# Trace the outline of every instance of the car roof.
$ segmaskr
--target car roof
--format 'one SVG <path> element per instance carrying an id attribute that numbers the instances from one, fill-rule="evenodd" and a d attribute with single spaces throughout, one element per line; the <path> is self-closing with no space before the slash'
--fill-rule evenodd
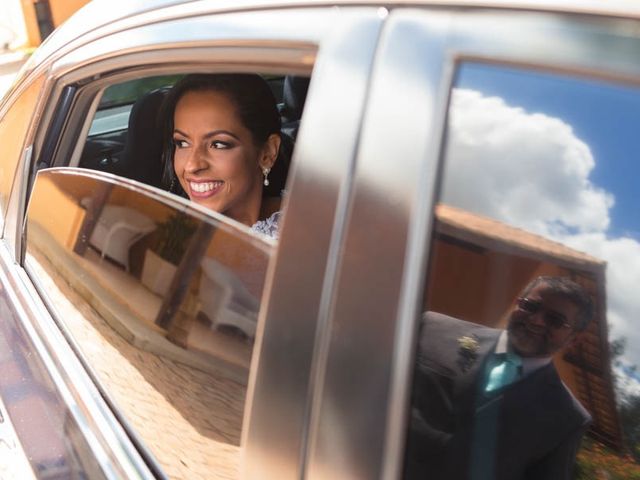
<path id="1" fill-rule="evenodd" d="M 205 10 L 213 12 L 247 11 L 282 7 L 359 6 L 400 7 L 423 6 L 465 8 L 485 8 L 514 10 L 558 12 L 640 19 L 640 3 L 636 0 L 431 0 L 257 0 L 131 0 L 119 3 L 115 9 L 113 0 L 93 0 L 84 6 L 52 33 L 33 54 L 23 70 L 30 70 L 47 59 L 57 57 L 65 52 L 65 47 L 84 36 L 88 41 L 134 25 L 138 22 L 146 23 Z"/>

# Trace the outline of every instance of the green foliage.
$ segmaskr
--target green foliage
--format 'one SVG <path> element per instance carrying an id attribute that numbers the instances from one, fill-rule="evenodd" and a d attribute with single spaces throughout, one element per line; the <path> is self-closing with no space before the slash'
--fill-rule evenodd
<path id="1" fill-rule="evenodd" d="M 634 458 L 636 462 L 640 462 L 640 396 L 634 395 L 626 395 L 620 402 L 619 411 L 620 419 L 626 443 L 629 449 L 630 454 Z"/>
<path id="2" fill-rule="evenodd" d="M 592 439 L 585 438 L 582 447 L 579 451 L 574 469 L 574 480 L 640 480 L 640 466 L 635 463 L 633 458 L 629 455 L 618 455 Z"/>
<path id="3" fill-rule="evenodd" d="M 159 225 L 156 233 L 158 241 L 157 245 L 153 249 L 159 256 L 173 264 L 177 265 L 180 261 L 187 247 L 189 240 L 196 230 L 196 223 L 187 215 L 181 212 L 176 212 Z"/>
<path id="4" fill-rule="evenodd" d="M 99 109 L 108 108 L 120 105 L 131 104 L 135 102 L 140 96 L 152 90 L 163 87 L 173 85 L 183 75 L 171 75 L 169 76 L 160 76 L 137 79 L 122 83 L 113 85 L 106 89 L 101 100 Z"/>

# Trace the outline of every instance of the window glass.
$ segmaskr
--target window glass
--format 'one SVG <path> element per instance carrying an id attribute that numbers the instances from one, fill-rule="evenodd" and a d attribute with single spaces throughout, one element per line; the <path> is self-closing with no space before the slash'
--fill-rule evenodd
<path id="1" fill-rule="evenodd" d="M 28 210 L 27 270 L 51 305 L 63 328 L 68 332 L 104 392 L 170 478 L 237 478 L 240 438 L 247 383 L 267 265 L 275 249 L 275 242 L 221 216 L 192 212 L 183 201 L 177 209 L 175 201 L 150 196 L 132 184 L 95 172 L 80 169 L 58 168 L 38 171 Z"/>
<path id="2" fill-rule="evenodd" d="M 640 275 L 640 221 L 636 188 L 640 92 L 635 88 L 573 77 L 468 62 L 459 68 L 451 96 L 441 192 L 435 211 L 434 235 L 417 348 L 405 469 L 405 478 L 463 479 L 541 478 L 633 478 L 640 474 L 638 433 L 640 429 L 639 337 L 640 298 L 636 293 Z"/>
<path id="3" fill-rule="evenodd" d="M 4 215 L 17 166 L 25 147 L 24 141 L 42 86 L 43 81 L 42 77 L 31 84 L 16 100 L 9 108 L 0 120 L 0 207 L 2 215 L 0 219 L 0 225 L 2 225 Z"/>
<path id="4" fill-rule="evenodd" d="M 62 167 L 38 171 L 28 208 L 26 267 L 107 396 L 170 478 L 237 478 L 239 471 L 240 438 L 247 385 L 267 267 L 275 249 L 289 164 L 310 78 L 306 77 L 253 74 L 227 74 L 226 83 L 244 88 L 235 96 L 189 87 L 183 102 L 170 103 L 171 88 L 193 78 L 193 74 L 141 78 L 106 88 L 84 142 L 77 168 Z M 167 157 L 173 162 L 171 179 L 162 178 Z M 129 178 L 164 190 L 143 189 Z M 212 74 L 194 80 L 210 82 Z M 176 128 L 165 126 L 169 117 Z"/>
<path id="5" fill-rule="evenodd" d="M 183 75 L 166 75 L 137 79 L 117 84 L 107 87 L 102 96 L 95 116 L 92 122 L 89 133 L 89 138 L 127 130 L 131 110 L 135 102 L 149 92 L 158 89 L 168 88 L 178 80 Z"/>
<path id="6" fill-rule="evenodd" d="M 155 89 L 170 86 L 183 76 L 181 75 L 165 75 L 161 76 L 147 77 L 133 80 L 113 85 L 107 88 L 104 92 L 100 102 L 99 110 L 102 110 L 128 104 L 132 104 L 141 96 L 147 92 Z"/>

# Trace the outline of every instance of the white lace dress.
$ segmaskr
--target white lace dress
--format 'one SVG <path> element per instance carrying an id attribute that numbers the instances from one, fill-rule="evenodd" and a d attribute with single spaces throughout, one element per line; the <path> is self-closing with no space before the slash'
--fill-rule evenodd
<path id="1" fill-rule="evenodd" d="M 260 220 L 251 226 L 252 230 L 263 235 L 273 239 L 278 239 L 279 229 L 279 223 L 281 212 L 277 211 L 269 217 L 264 220 Z"/>

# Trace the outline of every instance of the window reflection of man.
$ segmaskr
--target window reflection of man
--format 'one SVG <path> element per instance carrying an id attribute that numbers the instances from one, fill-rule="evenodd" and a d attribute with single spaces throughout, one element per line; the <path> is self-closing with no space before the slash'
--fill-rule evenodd
<path id="1" fill-rule="evenodd" d="M 411 422 L 408 440 L 406 478 L 495 480 L 512 479 L 569 479 L 580 439 L 590 420 L 590 416 L 562 383 L 553 365 L 552 355 L 572 342 L 578 333 L 585 329 L 593 314 L 593 304 L 584 290 L 570 279 L 557 277 L 539 277 L 526 286 L 511 311 L 507 330 L 493 329 L 432 312 L 425 313 L 422 320 L 411 410 Z"/>

